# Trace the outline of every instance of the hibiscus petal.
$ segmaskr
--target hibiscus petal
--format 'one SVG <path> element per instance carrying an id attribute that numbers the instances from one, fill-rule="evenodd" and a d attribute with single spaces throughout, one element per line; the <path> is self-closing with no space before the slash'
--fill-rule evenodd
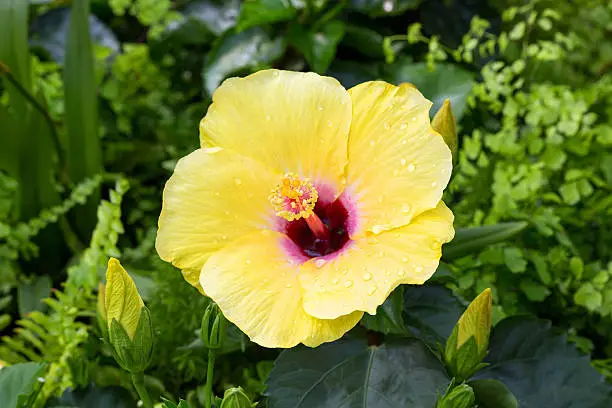
<path id="1" fill-rule="evenodd" d="M 308 314 L 318 318 L 332 319 L 355 310 L 365 311 L 374 315 L 377 307 L 383 303 L 393 289 L 402 284 L 421 284 L 431 277 L 438 265 L 441 254 L 441 244 L 448 242 L 454 237 L 453 214 L 441 201 L 437 208 L 423 213 L 414 219 L 409 225 L 375 235 L 368 236 L 353 242 L 349 248 L 323 263 L 320 258 L 312 259 L 301 266 L 299 274 L 299 281 L 304 290 L 304 308 Z"/>
<path id="2" fill-rule="evenodd" d="M 200 138 L 202 147 L 218 146 L 232 149 L 242 154 L 253 158 L 282 173 L 290 172 L 331 184 L 338 193 L 342 191 L 345 167 L 347 160 L 347 143 L 351 117 L 351 100 L 346 90 L 333 78 L 320 76 L 314 73 L 305 73 L 275 70 L 263 70 L 246 77 L 228 79 L 214 92 L 212 104 L 200 124 Z"/>
<path id="3" fill-rule="evenodd" d="M 288 256 L 287 249 L 294 245 L 285 235 L 272 231 L 261 231 L 238 240 L 212 255 L 203 267 L 200 277 L 200 282 L 204 290 L 219 306 L 227 318 L 249 336 L 251 340 L 263 346 L 289 348 L 301 343 L 313 347 L 325 342 L 336 340 L 358 323 L 364 313 L 348 311 L 346 316 L 339 316 L 331 320 L 315 318 L 305 313 L 302 304 L 301 288 L 297 279 L 298 264 L 292 257 Z"/>
<path id="4" fill-rule="evenodd" d="M 359 214 L 359 227 L 354 236 L 363 236 L 368 231 L 377 233 L 408 224 L 412 218 L 423 212 L 436 207 L 450 178 L 452 165 L 451 153 L 441 136 L 432 129 L 429 118 L 429 110 L 432 104 L 412 85 L 402 83 L 399 87 L 375 80 L 361 84 L 349 90 L 353 105 L 353 116 L 349 138 L 349 164 L 347 170 L 347 191 L 353 197 Z"/>

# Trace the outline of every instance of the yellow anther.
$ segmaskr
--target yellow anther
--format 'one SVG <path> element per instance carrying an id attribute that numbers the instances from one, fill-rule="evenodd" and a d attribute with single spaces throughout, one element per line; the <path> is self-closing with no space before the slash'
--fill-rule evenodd
<path id="1" fill-rule="evenodd" d="M 287 173 L 276 188 L 270 194 L 269 199 L 277 215 L 291 221 L 303 218 L 307 218 L 313 214 L 313 210 L 318 199 L 318 192 L 309 179 L 302 179 L 298 176 L 292 173 Z"/>

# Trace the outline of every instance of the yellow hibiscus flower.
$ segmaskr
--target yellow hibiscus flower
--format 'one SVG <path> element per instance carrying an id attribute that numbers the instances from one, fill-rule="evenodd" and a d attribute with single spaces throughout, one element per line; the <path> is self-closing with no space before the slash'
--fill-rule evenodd
<path id="1" fill-rule="evenodd" d="M 266 69 L 243 78 L 229 78 L 214 92 L 213 101 L 200 125 L 201 148 L 179 160 L 164 190 L 156 247 L 160 257 L 181 269 L 186 280 L 217 302 L 223 313 L 255 342 L 265 347 L 291 347 L 301 343 L 312 347 L 337 339 L 358 323 L 364 312 L 372 314 L 398 284 L 422 284 L 435 272 L 441 255 L 441 245 L 453 238 L 453 213 L 440 201 L 451 174 L 451 152 L 440 135 L 430 126 L 429 111 L 432 104 L 411 84 L 395 86 L 380 81 L 366 82 L 346 91 L 335 79 L 314 74 Z"/>

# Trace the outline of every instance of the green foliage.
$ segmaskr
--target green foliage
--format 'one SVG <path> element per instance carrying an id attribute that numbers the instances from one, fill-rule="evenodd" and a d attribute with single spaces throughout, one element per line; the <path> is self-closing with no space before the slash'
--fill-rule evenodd
<path id="1" fill-rule="evenodd" d="M 0 402 L 4 408 L 20 408 L 29 406 L 39 387 L 38 380 L 45 368 L 45 364 L 29 362 L 11 366 L 0 371 Z"/>

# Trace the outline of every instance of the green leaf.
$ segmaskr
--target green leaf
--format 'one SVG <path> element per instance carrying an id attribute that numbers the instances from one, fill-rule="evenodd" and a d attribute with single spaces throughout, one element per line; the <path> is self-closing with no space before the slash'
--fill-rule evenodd
<path id="1" fill-rule="evenodd" d="M 372 58 L 380 58 L 384 57 L 383 48 L 383 43 L 384 37 L 377 31 L 373 29 L 353 24 L 346 24 L 345 30 L 345 34 L 342 40 L 342 45 L 345 45 L 366 56 Z M 396 54 L 405 44 L 403 41 L 395 41 L 391 47 Z M 367 66 L 370 64 L 363 64 L 363 61 L 361 64 Z"/>
<path id="2" fill-rule="evenodd" d="M 281 21 L 293 20 L 296 16 L 297 12 L 290 0 L 247 0 L 243 2 L 237 26 L 238 32 L 255 26 L 264 25 Z"/>
<path id="3" fill-rule="evenodd" d="M 56 400 L 52 401 L 48 404 L 48 408 L 62 407 L 67 406 L 77 408 L 134 408 L 137 406 L 129 391 L 124 388 L 116 386 L 98 388 L 94 386 L 90 386 L 85 389 L 72 390 L 68 389 Z"/>
<path id="4" fill-rule="evenodd" d="M 380 66 L 374 63 L 370 64 L 363 64 L 362 62 L 352 61 L 344 61 L 337 60 L 333 61 L 326 74 L 335 78 L 347 89 L 364 82 L 374 80 L 380 77 Z"/>
<path id="5" fill-rule="evenodd" d="M 229 0 L 219 3 L 212 0 L 200 0 L 188 3 L 181 12 L 182 18 L 180 21 L 172 22 L 166 29 L 165 35 L 154 45 L 158 47 L 168 46 L 177 41 L 184 44 L 206 44 L 212 39 L 211 37 L 221 35 L 235 26 L 240 10 L 240 0 Z M 167 46 L 166 42 L 172 43 Z"/>
<path id="6" fill-rule="evenodd" d="M 575 303 L 586 308 L 590 311 L 594 311 L 598 309 L 602 306 L 603 298 L 601 292 L 597 290 L 591 282 L 585 282 L 574 294 L 574 299 Z"/>
<path id="7" fill-rule="evenodd" d="M 3 408 L 21 408 L 26 400 L 35 392 L 35 387 L 38 383 L 37 379 L 42 373 L 45 368 L 45 364 L 41 363 L 28 362 L 7 367 L 0 370 L 0 405 Z"/>
<path id="8" fill-rule="evenodd" d="M 273 39 L 264 31 L 257 27 L 237 34 L 230 34 L 222 38 L 217 47 L 207 57 L 203 70 L 204 88 L 210 96 L 223 80 L 233 74 L 247 70 L 253 70 L 271 63 L 280 57 L 285 49 L 284 39 L 280 37 Z"/>
<path id="9" fill-rule="evenodd" d="M 383 304 L 378 307 L 375 315 L 364 314 L 361 323 L 368 329 L 387 334 L 388 333 L 402 334 L 407 332 L 402 315 L 403 311 L 404 296 L 404 286 L 398 286 L 387 298 Z"/>
<path id="10" fill-rule="evenodd" d="M 467 103 L 467 96 L 471 91 L 474 81 L 473 74 L 455 65 L 446 63 L 440 63 L 436 65 L 435 70 L 430 71 L 426 63 L 413 63 L 410 59 L 402 58 L 387 67 L 385 77 L 390 83 L 398 84 L 406 82 L 415 85 L 423 95 L 434 103 L 430 113 L 433 116 L 438 110 L 446 99 L 450 99 L 457 122 L 461 120 L 466 109 Z"/>
<path id="11" fill-rule="evenodd" d="M 476 378 L 481 379 L 487 378 L 499 380 L 515 395 L 522 408 L 560 407 L 569 408 L 607 408 L 612 398 L 612 385 L 605 383 L 602 378 L 590 364 L 589 357 L 579 352 L 573 344 L 569 344 L 565 337 L 552 330 L 549 322 L 530 317 L 514 316 L 501 321 L 493 330 L 488 356 L 486 360 L 490 365 L 477 373 Z"/>
<path id="12" fill-rule="evenodd" d="M 468 383 L 472 388 L 474 392 L 478 406 L 482 408 L 518 408 L 518 402 L 510 390 L 502 383 L 496 380 L 490 379 L 482 379 L 480 380 L 475 380 Z"/>
<path id="13" fill-rule="evenodd" d="M 396 407 L 429 408 L 434 407 L 439 394 L 443 393 L 449 381 L 441 363 L 421 341 L 414 339 L 393 340 L 380 346 L 367 346 L 364 341 L 348 339 L 322 345 L 315 349 L 300 347 L 284 351 L 277 359 L 267 383 L 268 408 L 294 408 L 383 408 Z"/>
<path id="14" fill-rule="evenodd" d="M 71 8 L 64 73 L 66 143 L 66 149 L 68 165 L 68 174 L 73 182 L 78 182 L 100 173 L 102 169 L 97 104 L 97 99 L 94 68 L 94 60 L 89 25 L 89 0 L 73 0 Z M 88 237 L 95 224 L 98 199 L 98 194 L 93 194 L 85 205 L 76 209 L 74 219 L 79 219 L 75 225 L 82 236 Z"/>
<path id="15" fill-rule="evenodd" d="M 22 318 L 32 311 L 43 310 L 45 305 L 41 302 L 50 295 L 52 284 L 51 280 L 48 275 L 43 275 L 34 278 L 34 281 L 30 283 L 20 282 L 18 289 L 18 303 L 19 313 Z"/>
<path id="16" fill-rule="evenodd" d="M 378 17 L 401 14 L 408 10 L 417 8 L 424 0 L 351 0 L 348 8 L 368 15 L 372 17 Z"/>
<path id="17" fill-rule="evenodd" d="M 345 27 L 343 22 L 338 20 L 333 20 L 323 25 L 319 30 L 313 31 L 308 31 L 301 25 L 297 23 L 290 25 L 288 36 L 288 41 L 298 49 L 304 56 L 312 70 L 318 73 L 325 73 L 336 55 L 336 49 L 338 44 L 344 36 Z"/>
<path id="18" fill-rule="evenodd" d="M 490 245 L 504 241 L 517 234 L 527 227 L 528 223 L 524 222 L 513 222 L 509 223 L 502 223 L 494 225 L 489 225 L 481 227 L 465 228 L 457 229 L 453 241 L 443 246 L 443 253 L 442 257 L 446 261 L 459 258 L 477 252 Z"/>
<path id="19" fill-rule="evenodd" d="M 57 8 L 38 16 L 31 24 L 30 31 L 30 44 L 44 49 L 51 57 L 55 61 L 60 65 L 64 64 L 67 49 L 67 45 L 70 16 L 70 7 Z M 120 52 L 120 43 L 113 31 L 94 15 L 90 13 L 89 18 L 90 31 L 92 42 L 97 45 L 107 48 L 114 54 Z"/>
<path id="20" fill-rule="evenodd" d="M 466 384 L 462 384 L 447 391 L 447 392 L 441 400 L 437 404 L 436 408 L 472 408 L 474 405 L 475 396 L 474 398 L 474 392 L 470 386 Z M 452 383 L 450 387 L 448 388 L 452 387 Z"/>
<path id="21" fill-rule="evenodd" d="M 521 279 L 519 286 L 521 290 L 530 301 L 535 302 L 540 302 L 544 300 L 551 293 L 549 288 L 543 284 L 539 283 L 528 277 Z"/>

